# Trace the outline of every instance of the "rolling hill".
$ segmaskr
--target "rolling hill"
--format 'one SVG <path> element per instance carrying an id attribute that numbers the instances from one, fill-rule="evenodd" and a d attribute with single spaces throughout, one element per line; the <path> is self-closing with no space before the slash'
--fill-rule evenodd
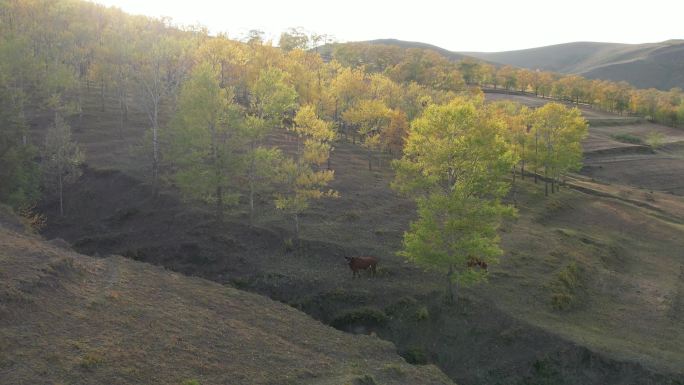
<path id="1" fill-rule="evenodd" d="M 450 51 L 446 49 L 433 45 L 426 43 L 418 42 L 406 41 L 395 39 L 377 39 L 375 40 L 366 41 L 366 43 L 378 45 L 384 45 L 397 46 L 404 49 L 415 48 L 431 50 L 435 51 L 451 60 L 460 60 L 468 58 L 470 56 L 467 54 Z"/>
<path id="2" fill-rule="evenodd" d="M 452 60 L 460 60 L 470 57 L 490 62 L 496 64 L 551 71 L 567 74 L 579 74 L 587 78 L 617 81 L 625 81 L 639 88 L 655 88 L 666 90 L 676 87 L 684 88 L 684 40 L 670 40 L 658 43 L 636 44 L 603 43 L 599 42 L 576 42 L 521 50 L 500 52 L 454 52 L 430 44 L 392 39 L 367 40 L 367 43 L 397 46 L 403 48 L 419 48 L 433 50 Z"/>
<path id="3" fill-rule="evenodd" d="M 626 81 L 639 88 L 657 88 L 665 90 L 675 87 L 684 87 L 684 40 L 670 40 L 666 42 L 642 44 L 629 44 L 586 42 L 576 42 L 522 50 L 489 53 L 477 52 L 467 52 L 463 54 L 492 62 L 520 67 L 566 73 L 579 74 L 588 78 L 618 81 Z"/>
<path id="4" fill-rule="evenodd" d="M 0 206 L 0 379 L 0 383 L 17 385 L 42 383 L 73 384 L 323 384 L 451 384 L 450 380 L 435 367 L 410 365 L 397 355 L 393 345 L 374 337 L 347 334 L 317 322 L 296 309 L 266 298 L 198 278 L 189 277 L 122 257 L 93 258 L 75 253 L 61 240 L 46 241 L 23 231 L 20 224 Z"/>

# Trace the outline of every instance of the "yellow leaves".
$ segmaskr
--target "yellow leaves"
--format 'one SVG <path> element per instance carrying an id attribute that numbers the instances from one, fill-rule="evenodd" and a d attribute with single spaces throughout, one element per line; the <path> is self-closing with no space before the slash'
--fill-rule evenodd
<path id="1" fill-rule="evenodd" d="M 312 105 L 306 105 L 301 107 L 294 118 L 295 126 L 295 130 L 300 137 L 309 138 L 315 141 L 322 142 L 330 142 L 335 139 L 336 135 L 331 122 L 328 122 L 318 118 L 316 114 L 315 109 Z"/>
<path id="2" fill-rule="evenodd" d="M 310 168 L 301 164 L 297 166 L 293 163 L 291 163 L 289 179 L 287 186 L 287 190 L 276 195 L 276 208 L 290 213 L 297 214 L 307 209 L 311 200 L 327 198 L 335 198 L 340 197 L 338 193 L 331 189 L 323 190 L 334 178 L 334 171 L 330 170 L 314 171 Z"/>
<path id="3" fill-rule="evenodd" d="M 195 55 L 198 62 L 205 62 L 209 63 L 216 69 L 223 71 L 227 71 L 245 66 L 248 61 L 248 53 L 245 46 L 235 41 L 222 38 L 207 39 L 198 49 Z"/>
<path id="4" fill-rule="evenodd" d="M 360 101 L 352 108 L 343 113 L 343 119 L 349 123 L 359 125 L 364 129 L 369 130 L 373 128 L 380 129 L 389 121 L 388 115 L 390 111 L 381 100 L 373 99 L 365 99 Z"/>
<path id="5" fill-rule="evenodd" d="M 331 148 L 330 144 L 317 141 L 313 139 L 306 139 L 302 156 L 303 160 L 307 163 L 318 165 L 323 165 L 328 159 Z"/>
<path id="6" fill-rule="evenodd" d="M 348 104 L 359 95 L 364 95 L 367 93 L 368 85 L 366 81 L 366 75 L 362 70 L 342 67 L 335 78 L 331 82 L 330 86 L 337 98 L 344 104 Z"/>
<path id="7" fill-rule="evenodd" d="M 303 148 L 297 155 L 296 159 L 285 162 L 282 168 L 285 178 L 285 191 L 276 197 L 276 208 L 297 215 L 307 209 L 311 200 L 326 198 L 333 198 L 338 196 L 337 191 L 323 189 L 334 179 L 334 170 L 314 170 L 319 166 L 323 165 L 328 159 L 331 149 L 330 143 L 335 139 L 335 132 L 332 128 L 332 124 L 317 117 L 315 108 L 311 105 L 301 106 L 294 119 L 295 125 L 294 131 L 303 139 Z"/>
<path id="8" fill-rule="evenodd" d="M 559 103 L 549 103 L 535 111 L 532 115 L 533 124 L 532 129 L 541 151 L 540 159 L 534 160 L 544 167 L 546 173 L 554 177 L 558 176 L 566 171 L 578 168 L 581 164 L 582 153 L 580 143 L 587 134 L 587 123 L 577 108 L 570 109 Z"/>
<path id="9" fill-rule="evenodd" d="M 397 83 L 393 81 L 385 75 L 376 73 L 370 75 L 369 95 L 372 99 L 381 101 L 390 108 L 397 108 L 400 106 L 403 93 L 402 87 Z"/>
<path id="10" fill-rule="evenodd" d="M 294 119 L 295 123 L 295 130 L 300 137 L 304 139 L 304 150 L 302 156 L 303 161 L 310 164 L 321 165 L 328 159 L 331 148 L 330 143 L 335 139 L 336 134 L 332 127 L 332 123 L 319 119 L 316 115 L 314 107 L 310 105 L 306 105 L 299 110 Z"/>
<path id="11" fill-rule="evenodd" d="M 305 190 L 310 189 L 313 187 L 321 186 L 325 186 L 334 179 L 334 170 L 328 170 L 316 171 L 306 170 L 301 173 L 296 179 L 296 184 L 301 190 Z"/>
<path id="12" fill-rule="evenodd" d="M 448 272 L 450 280 L 455 273 L 461 283 L 478 278 L 464 267 L 469 257 L 475 256 L 491 263 L 501 254 L 497 232 L 501 217 L 512 210 L 500 204 L 500 199 L 507 193 L 508 185 L 504 179 L 515 159 L 502 137 L 506 129 L 505 121 L 501 116 L 501 110 L 484 105 L 482 99 L 457 98 L 447 104 L 428 106 L 421 117 L 412 122 L 402 159 L 395 162 L 396 176 L 393 187 L 417 200 L 419 219 L 411 224 L 411 228 L 404 236 L 404 249 L 401 254 L 419 263 Z"/>
<path id="13" fill-rule="evenodd" d="M 429 106 L 421 117 L 412 123 L 404 150 L 404 158 L 398 164 L 398 180 L 403 186 L 398 186 L 403 190 L 418 190 L 429 191 L 437 188 L 449 192 L 457 185 L 466 185 L 476 194 L 487 194 L 498 189 L 499 177 L 507 172 L 515 159 L 508 145 L 503 141 L 506 125 L 494 110 L 484 105 L 481 99 L 456 98 L 450 104 Z"/>

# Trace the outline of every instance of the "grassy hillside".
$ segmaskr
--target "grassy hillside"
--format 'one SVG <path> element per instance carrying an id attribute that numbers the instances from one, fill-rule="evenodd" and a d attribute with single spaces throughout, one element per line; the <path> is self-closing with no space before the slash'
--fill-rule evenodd
<path id="1" fill-rule="evenodd" d="M 580 107 L 592 126 L 584 147 L 586 167 L 546 197 L 543 183 L 512 173 L 513 188 L 505 200 L 519 209 L 519 215 L 504 222 L 499 232 L 503 249 L 500 264 L 491 260 L 485 283 L 458 289 L 455 302 L 444 301 L 445 274 L 421 269 L 398 255 L 404 233 L 416 216 L 415 204 L 390 188 L 394 173 L 389 162 L 398 155 L 404 125 L 432 102 L 441 104 L 465 87 L 455 63 L 433 52 L 363 44 L 337 47 L 334 53 L 351 66 L 364 64 L 363 70 L 342 69 L 334 62 L 325 63 L 312 52 L 285 51 L 255 42 L 246 44 L 166 27 L 165 22 L 140 19 L 125 24 L 126 16 L 115 11 L 105 18 L 113 28 L 97 29 L 104 24 L 83 22 L 83 14 L 106 16 L 101 8 L 83 12 L 57 2 L 42 20 L 76 20 L 50 23 L 56 37 L 70 37 L 74 27 L 81 27 L 79 37 L 35 51 L 21 42 L 43 41 L 40 4 L 29 3 L 29 12 L 3 12 L 13 29 L 20 14 L 31 37 L 8 42 L 5 47 L 25 47 L 15 57 L 36 59 L 38 72 L 18 61 L 6 77 L 22 85 L 22 75 L 38 74 L 36 87 L 62 73 L 43 66 L 43 58 L 65 66 L 63 102 L 78 108 L 66 116 L 87 159 L 78 182 L 65 186 L 65 213 L 50 191 L 35 209 L 48 217 L 42 235 L 66 240 L 44 247 L 37 239 L 9 230 L 0 248 L 1 327 L 0 372 L 15 382 L 53 376 L 60 382 L 146 382 L 174 383 L 192 379 L 213 383 L 408 383 L 421 374 L 403 365 L 391 345 L 373 340 L 371 335 L 391 342 L 409 364 L 433 364 L 462 385 L 535 385 L 684 384 L 684 276 L 681 252 L 684 247 L 684 201 L 677 183 L 684 172 L 682 134 L 644 121 Z M 269 109 L 258 107 L 269 95 L 286 97 L 263 127 L 273 128 L 262 137 L 255 131 L 225 149 L 230 157 L 258 144 L 280 149 L 286 157 L 314 158 L 292 131 L 281 128 L 284 116 L 289 123 L 294 91 L 301 111 L 312 111 L 306 104 L 320 106 L 326 122 L 342 123 L 342 137 L 328 140 L 335 149 L 306 171 L 334 170 L 334 180 L 328 185 L 341 196 L 312 202 L 300 216 L 286 215 L 274 207 L 274 193 L 284 191 L 282 184 L 257 194 L 254 221 L 250 209 L 249 174 L 231 175 L 227 188 L 202 182 L 202 177 L 238 170 L 250 156 L 223 165 L 215 145 L 234 135 L 211 132 L 218 127 L 261 129 L 259 117 Z M 369 153 L 348 130 L 377 129 L 376 118 L 356 120 L 357 110 L 381 111 L 385 134 L 394 130 L 392 151 Z M 30 125 L 30 140 L 42 145 L 54 116 L 55 97 L 28 99 L 23 114 Z M 379 258 L 378 275 L 353 278 L 344 257 L 367 254 Z M 128 51 L 129 42 L 136 42 L 117 79 L 107 79 L 108 65 Z M 192 163 L 222 165 L 213 171 L 189 168 L 183 153 L 205 154 Z M 538 107 L 548 101 L 520 93 L 521 102 Z M 652 130 L 661 133 L 661 147 L 648 144 Z M 206 83 L 198 82 L 209 67 L 220 69 Z M 622 103 L 616 109 L 623 112 L 626 99 L 614 97 L 598 104 Z M 195 97 L 192 90 L 216 90 L 213 97 Z M 321 324 L 369 338 L 342 336 Z M 300 184 L 312 178 L 308 172 L 289 179 Z M 83 43 L 94 50 L 96 62 L 82 53 Z M 228 189 L 241 195 L 236 201 L 222 199 Z M 239 119 L 234 125 L 224 107 L 238 111 Z M 149 90 L 165 82 L 163 99 Z M 230 204 L 223 216 L 211 202 Z M 180 169 L 199 179 L 173 178 Z M 147 263 L 183 274 L 177 275 L 130 260 Z M 100 258 L 71 255 L 68 246 L 82 254 Z M 178 137 L 183 126 L 191 138 Z M 254 297 L 238 289 L 272 298 Z"/>
<path id="2" fill-rule="evenodd" d="M 257 227 L 247 227 L 246 202 L 234 209 L 224 225 L 215 225 L 210 209 L 194 202 L 181 202 L 172 187 L 155 199 L 142 171 L 143 158 L 130 147 L 142 133 L 136 114 L 123 140 L 109 130 L 114 113 L 94 113 L 91 107 L 75 125 L 75 135 L 85 148 L 93 168 L 87 168 L 81 181 L 67 190 L 67 218 L 59 218 L 54 200 L 48 199 L 41 208 L 48 216 L 47 236 L 67 239 L 79 252 L 104 255 L 114 253 L 270 296 L 342 330 L 364 334 L 373 333 L 396 344 L 400 353 L 412 362 L 431 362 L 461 384 L 667 384 L 682 377 L 681 364 L 684 360 L 680 330 L 683 320 L 676 304 L 680 297 L 678 271 L 681 261 L 684 206 L 681 197 L 613 183 L 599 183 L 588 178 L 573 182 L 573 187 L 545 199 L 542 186 L 518 180 L 514 198 L 520 210 L 520 217 L 504 226 L 502 266 L 492 267 L 490 282 L 461 292 L 458 306 L 445 306 L 442 301 L 443 277 L 417 268 L 396 255 L 404 231 L 415 215 L 412 203 L 397 196 L 389 187 L 393 174 L 385 158 L 380 167 L 368 172 L 364 149 L 343 141 L 336 143 L 331 163 L 337 177 L 332 185 L 342 197 L 317 204 L 302 217 L 303 249 L 295 251 L 287 247 L 286 239 L 292 235 L 292 221 L 275 211 L 268 195 L 260 196 Z M 378 278 L 353 279 L 342 257 L 368 253 L 381 258 Z M 280 131 L 268 139 L 288 153 L 297 146 L 290 136 Z M 591 134 L 609 141 L 598 129 L 609 130 L 611 126 L 595 126 Z M 564 310 L 554 308 L 555 297 L 569 301 Z M 565 277 L 579 282 L 565 289 Z M 614 117 L 596 113 L 600 121 Z M 667 177 L 656 177 L 652 183 L 662 183 Z M 643 135 L 635 128 L 632 135 Z"/>
<path id="3" fill-rule="evenodd" d="M 569 43 L 515 51 L 486 53 L 478 52 L 467 52 L 463 54 L 498 63 L 533 69 L 538 69 L 564 73 L 580 74 L 585 77 L 617 81 L 626 81 L 639 88 L 657 88 L 665 90 L 675 87 L 684 87 L 684 40 L 670 40 L 666 42 L 642 44 L 628 44 L 585 42 Z"/>
<path id="4" fill-rule="evenodd" d="M 20 227 L 6 212 L 0 215 L 0 318 L 0 378 L 4 384 L 66 383 L 71 384 L 183 384 L 190 379 L 205 384 L 448 384 L 450 380 L 432 366 L 411 366 L 398 356 L 393 345 L 373 337 L 347 334 L 321 324 L 295 309 L 269 299 L 197 278 L 186 277 L 157 267 L 116 256 L 101 259 L 80 255 L 70 250 L 63 241 L 48 242 L 19 231 Z"/>

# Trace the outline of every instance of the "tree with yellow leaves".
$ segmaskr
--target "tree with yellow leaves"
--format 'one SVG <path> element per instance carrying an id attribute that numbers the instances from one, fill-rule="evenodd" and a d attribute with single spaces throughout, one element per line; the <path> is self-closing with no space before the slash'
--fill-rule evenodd
<path id="1" fill-rule="evenodd" d="M 393 186 L 401 192 L 415 199 L 418 207 L 418 218 L 404 236 L 402 255 L 419 264 L 444 273 L 447 283 L 447 299 L 454 300 L 454 285 L 462 285 L 485 279 L 486 271 L 472 268 L 470 261 L 482 261 L 491 265 L 502 253 L 497 232 L 503 216 L 512 215 L 514 210 L 500 201 L 508 192 L 509 184 L 504 178 L 517 159 L 504 139 L 505 122 L 484 104 L 483 97 L 472 100 L 460 98 L 443 105 L 431 105 L 410 127 L 402 160 L 395 161 L 396 175 Z"/>
<path id="2" fill-rule="evenodd" d="M 560 103 L 549 103 L 544 106 L 536 109 L 532 115 L 532 134 L 536 140 L 536 155 L 534 159 L 536 165 L 543 167 L 545 180 L 545 194 L 548 195 L 548 187 L 550 182 L 552 194 L 562 175 L 569 171 L 577 170 L 581 167 L 582 157 L 581 141 L 586 137 L 588 130 L 588 125 L 578 108 L 569 109 Z"/>
<path id="3" fill-rule="evenodd" d="M 356 127 L 362 141 L 362 145 L 366 150 L 368 162 L 368 169 L 372 171 L 372 165 L 373 151 L 377 151 L 382 147 L 382 143 L 381 139 L 382 133 L 387 127 L 390 121 L 389 115 L 390 111 L 387 107 L 381 100 L 373 99 L 364 99 L 359 102 L 352 108 L 346 111 L 343 115 L 344 121 L 353 126 Z"/>
<path id="4" fill-rule="evenodd" d="M 323 121 L 316 116 L 315 107 L 311 105 L 305 105 L 300 108 L 294 119 L 295 124 L 294 131 L 299 138 L 298 148 L 294 158 L 286 159 L 281 163 L 281 175 L 283 182 L 283 188 L 276 196 L 276 208 L 292 216 L 294 224 L 294 238 L 298 241 L 300 233 L 300 216 L 309 206 L 312 200 L 337 197 L 338 193 L 331 189 L 325 189 L 334 177 L 334 171 L 319 169 L 330 157 L 331 143 L 335 137 L 335 133 L 330 122 Z"/>

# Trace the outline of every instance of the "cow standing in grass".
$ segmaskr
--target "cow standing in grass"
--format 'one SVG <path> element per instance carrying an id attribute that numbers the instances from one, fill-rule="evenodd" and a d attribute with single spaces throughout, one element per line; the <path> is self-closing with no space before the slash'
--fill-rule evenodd
<path id="1" fill-rule="evenodd" d="M 378 262 L 377 258 L 369 256 L 363 256 L 361 257 L 345 257 L 353 273 L 353 277 L 360 276 L 359 270 L 366 270 L 370 269 L 371 276 L 375 276 Z"/>

